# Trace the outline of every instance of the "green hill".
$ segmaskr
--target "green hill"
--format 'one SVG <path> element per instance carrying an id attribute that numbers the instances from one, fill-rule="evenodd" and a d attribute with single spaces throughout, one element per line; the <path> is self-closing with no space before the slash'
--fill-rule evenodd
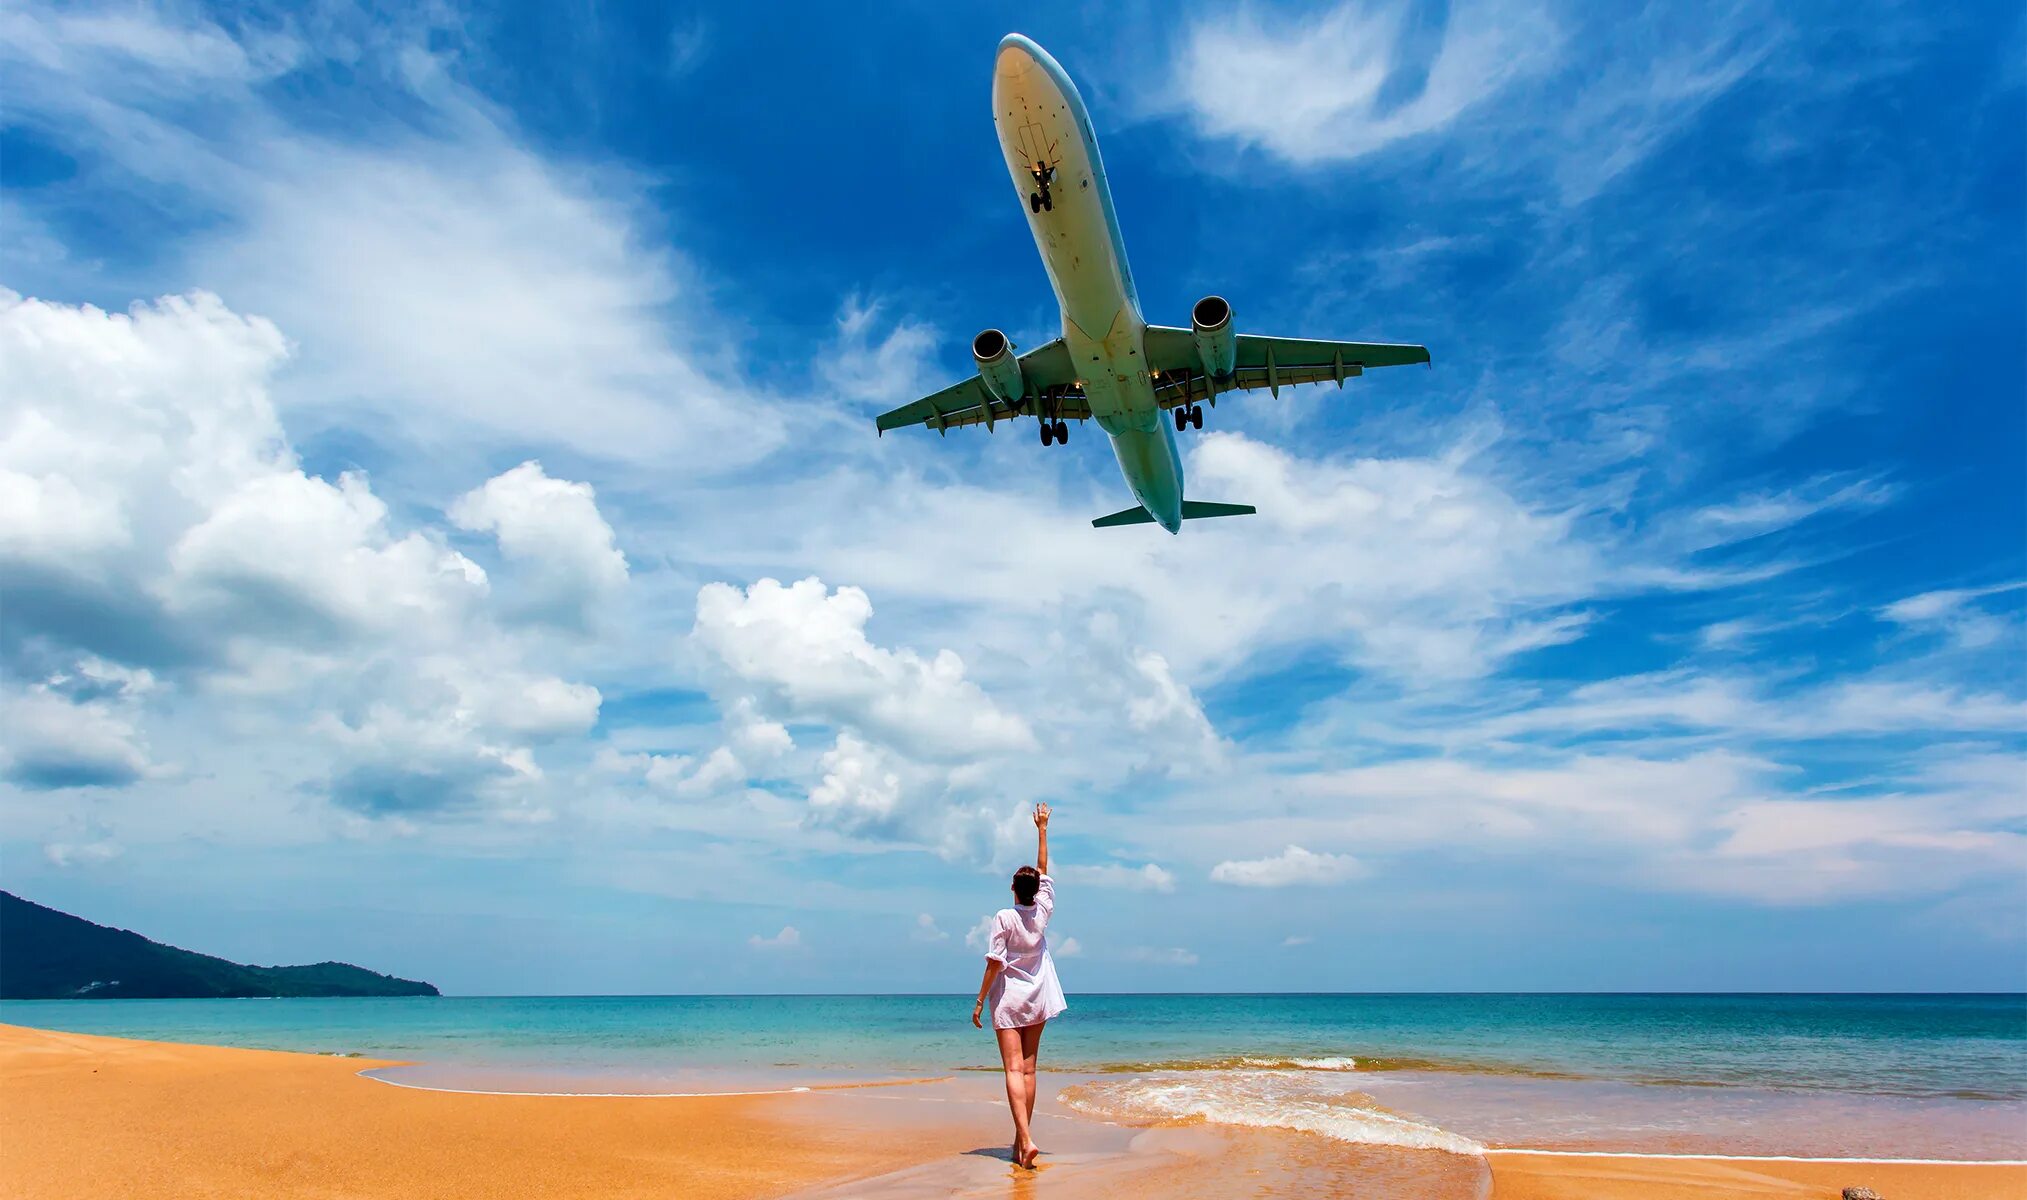
<path id="1" fill-rule="evenodd" d="M 343 963 L 266 967 L 244 965 L 158 943 L 132 932 L 101 926 L 0 891 L 0 999 L 314 997 L 349 996 L 438 996 L 432 984 L 395 978 Z"/>

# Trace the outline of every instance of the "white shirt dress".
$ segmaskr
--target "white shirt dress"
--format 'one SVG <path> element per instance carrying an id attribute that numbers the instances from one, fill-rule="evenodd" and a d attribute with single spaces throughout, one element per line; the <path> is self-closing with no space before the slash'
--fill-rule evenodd
<path id="1" fill-rule="evenodd" d="M 1024 1028 L 1053 1018 L 1068 1008 L 1047 944 L 1046 931 L 1054 905 L 1052 878 L 1042 875 L 1034 903 L 1002 909 L 994 917 L 985 956 L 1003 964 L 1004 968 L 994 981 L 988 999 L 994 1029 Z"/>

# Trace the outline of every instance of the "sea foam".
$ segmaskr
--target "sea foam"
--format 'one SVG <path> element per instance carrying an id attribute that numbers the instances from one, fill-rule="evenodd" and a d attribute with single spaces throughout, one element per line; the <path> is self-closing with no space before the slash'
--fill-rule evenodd
<path id="1" fill-rule="evenodd" d="M 1093 1082 L 1066 1090 L 1063 1101 L 1079 1111 L 1129 1122 L 1198 1121 L 1227 1125 L 1286 1129 L 1321 1135 L 1351 1143 L 1474 1154 L 1484 1149 L 1478 1142 L 1385 1109 L 1369 1096 L 1344 1089 L 1344 1082 L 1322 1074 L 1285 1070 L 1240 1070 L 1145 1076 L 1126 1080 Z M 1348 1070 L 1349 1066 L 1316 1068 L 1320 1073 Z"/>

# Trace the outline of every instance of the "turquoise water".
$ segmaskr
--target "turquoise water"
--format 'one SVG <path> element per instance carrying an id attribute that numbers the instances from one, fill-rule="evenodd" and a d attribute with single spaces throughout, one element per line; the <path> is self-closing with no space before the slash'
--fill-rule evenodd
<path id="1" fill-rule="evenodd" d="M 1051 1069 L 1107 1073 L 1332 1066 L 1474 1075 L 1556 1077 L 1638 1084 L 1687 1084 L 1884 1096 L 2027 1101 L 2027 996 L 1499 995 L 1085 995 L 1047 1030 L 1044 1052 Z M 970 1028 L 968 996 L 760 996 L 0 1002 L 0 1021 L 79 1032 L 404 1059 L 451 1068 L 539 1072 L 548 1077 L 667 1079 L 688 1072 L 888 1076 L 938 1073 L 997 1064 L 992 1036 Z"/>

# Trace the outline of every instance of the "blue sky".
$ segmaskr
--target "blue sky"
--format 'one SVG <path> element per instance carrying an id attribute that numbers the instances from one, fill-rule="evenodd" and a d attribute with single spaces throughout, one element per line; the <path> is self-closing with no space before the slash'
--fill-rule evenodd
<path id="1" fill-rule="evenodd" d="M 7 709 L 0 856 L 7 888 L 87 916 L 246 961 L 345 958 L 467 992 L 964 990 L 1007 871 L 1030 857 L 1029 805 L 1057 805 L 1063 975 L 1079 989 L 2017 989 L 2027 982 L 2027 266 L 2026 28 L 2014 7 L 1401 5 L 910 8 L 871 25 L 849 10 L 569 6 L 409 12 L 24 5 L 5 13 L 0 438 L 0 704 Z M 1027 429 L 872 437 L 871 415 L 961 377 L 978 328 L 1046 340 L 1057 317 L 989 125 L 990 54 L 1014 26 L 1051 48 L 1091 104 L 1146 317 L 1170 325 L 1216 291 L 1252 332 L 1425 342 L 1436 365 L 1224 403 L 1183 443 L 1194 496 L 1259 504 L 1260 516 L 1185 529 L 1089 530 L 1125 493 L 1096 431 L 1046 452 Z"/>

